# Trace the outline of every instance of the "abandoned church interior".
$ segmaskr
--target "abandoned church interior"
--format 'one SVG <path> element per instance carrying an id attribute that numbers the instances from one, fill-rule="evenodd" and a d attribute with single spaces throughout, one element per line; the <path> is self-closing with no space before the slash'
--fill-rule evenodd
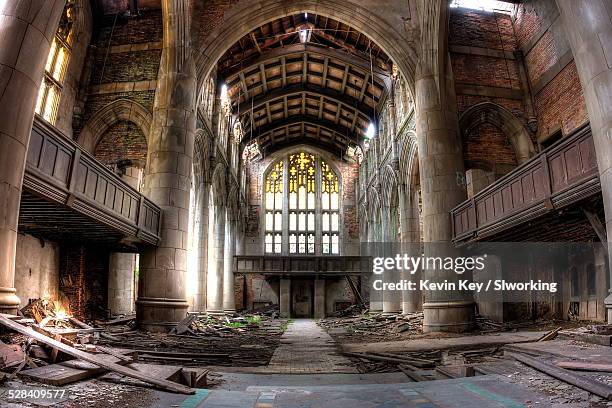
<path id="1" fill-rule="evenodd" d="M 612 0 L 0 0 L 0 406 L 121 407 L 606 407 L 612 406 L 612 271 L 608 254 L 612 235 Z M 423 261 L 418 275 L 373 272 L 372 264 L 390 253 L 407 253 Z M 467 272 L 424 264 L 428 256 L 444 254 L 446 260 L 482 253 L 483 268 L 467 264 Z M 489 292 L 489 284 L 513 280 L 532 282 L 524 290 Z M 415 280 L 428 284 L 389 292 L 389 282 Z M 461 281 L 473 284 L 468 290 L 456 289 Z"/>

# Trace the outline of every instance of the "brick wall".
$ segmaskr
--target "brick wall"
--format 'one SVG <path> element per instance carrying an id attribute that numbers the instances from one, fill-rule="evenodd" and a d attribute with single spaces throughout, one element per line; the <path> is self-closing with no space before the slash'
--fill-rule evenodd
<path id="1" fill-rule="evenodd" d="M 161 10 L 141 10 L 139 17 L 132 17 L 109 15 L 102 19 L 95 28 L 91 46 L 89 50 L 92 67 L 83 117 L 74 131 L 76 138 L 81 127 L 102 108 L 117 99 L 128 99 L 133 100 L 152 112 L 155 95 L 155 87 L 161 55 L 161 42 L 163 38 Z M 146 140 L 138 127 L 121 121 L 111 126 L 101 140 L 100 144 L 95 151 L 96 157 L 108 164 L 124 159 L 136 160 L 144 165 L 147 151 Z M 114 84 L 118 89 L 129 83 L 140 83 L 131 91 L 115 91 Z"/>
<path id="2" fill-rule="evenodd" d="M 539 135 L 547 135 L 561 128 L 563 134 L 567 134 L 588 120 L 588 116 L 585 102 L 575 63 L 572 61 L 557 75 L 535 96 L 536 108 L 538 112 Z"/>
<path id="3" fill-rule="evenodd" d="M 538 122 L 537 140 L 542 141 L 549 135 L 560 129 L 566 134 L 588 120 L 585 103 L 575 65 L 556 4 L 553 0 L 533 0 L 526 4 L 520 4 L 514 20 L 514 28 L 518 44 L 521 48 L 525 56 L 525 64 L 531 87 L 533 91 Z"/>
<path id="4" fill-rule="evenodd" d="M 481 168 L 490 169 L 491 164 L 517 165 L 516 157 L 513 148 L 505 134 L 500 130 L 491 124 L 485 123 L 472 130 L 463 137 L 463 151 L 467 168 Z M 495 152 L 494 156 L 490 152 Z"/>
<path id="5" fill-rule="evenodd" d="M 60 294 L 68 298 L 71 314 L 80 319 L 89 319 L 93 316 L 104 317 L 103 311 L 107 305 L 108 252 L 104 250 L 80 245 L 65 244 L 61 247 L 60 256 L 60 281 L 59 286 Z"/>
<path id="6" fill-rule="evenodd" d="M 517 48 L 517 41 L 514 35 L 511 16 L 505 14 L 458 8 L 452 8 L 449 27 L 449 44 L 451 52 L 451 60 L 455 82 L 459 115 L 477 103 L 488 101 L 503 106 L 519 118 L 522 122 L 526 123 L 525 107 L 522 98 L 523 84 L 521 83 L 517 61 L 513 58 L 513 53 Z M 514 152 L 507 138 L 498 128 L 488 124 L 480 126 L 469 134 L 463 136 L 463 146 L 466 168 L 481 167 L 483 163 L 517 165 Z"/>
<path id="7" fill-rule="evenodd" d="M 110 165 L 114 164 L 121 160 L 128 159 L 132 161 L 137 167 L 144 167 L 146 162 L 147 144 L 145 137 L 137 125 L 127 121 L 122 121 L 116 123 L 109 128 L 102 139 L 98 144 L 94 152 L 94 156 L 99 160 L 105 164 Z"/>

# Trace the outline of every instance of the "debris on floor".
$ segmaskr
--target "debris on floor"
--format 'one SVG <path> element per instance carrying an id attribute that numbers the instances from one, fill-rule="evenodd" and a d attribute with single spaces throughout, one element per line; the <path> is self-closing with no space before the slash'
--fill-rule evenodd
<path id="1" fill-rule="evenodd" d="M 366 342 L 392 340 L 402 336 L 419 334 L 422 333 L 422 313 L 416 313 L 404 315 L 394 314 L 385 315 L 381 313 L 377 314 L 369 314 L 366 310 L 365 312 L 343 317 L 330 317 L 320 320 L 319 324 L 328 331 L 328 333 L 338 341 L 342 343 L 352 341 Z M 353 309 L 354 312 L 359 309 Z"/>

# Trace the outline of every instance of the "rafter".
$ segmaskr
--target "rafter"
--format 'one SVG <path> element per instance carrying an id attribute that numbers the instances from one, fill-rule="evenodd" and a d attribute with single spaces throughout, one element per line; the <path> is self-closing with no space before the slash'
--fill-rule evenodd
<path id="1" fill-rule="evenodd" d="M 244 60 L 241 65 L 234 68 L 224 70 L 218 73 L 226 82 L 231 82 L 232 78 L 236 76 L 241 72 L 245 72 L 249 71 L 263 63 L 291 55 L 306 53 L 338 60 L 347 65 L 352 66 L 366 72 L 371 72 L 371 68 L 369 60 L 360 58 L 340 51 L 311 44 L 294 44 L 279 48 L 271 49 L 251 60 Z M 374 66 L 373 71 L 376 79 L 387 87 L 391 87 L 391 82 L 389 73 Z"/>
<path id="2" fill-rule="evenodd" d="M 253 131 L 253 138 L 260 138 L 278 129 L 295 125 L 302 125 L 302 123 L 314 126 L 319 126 L 331 132 L 336 133 L 353 141 L 357 142 L 360 138 L 356 134 L 346 127 L 328 120 L 318 118 L 306 115 L 295 115 L 281 120 L 277 120 L 273 122 L 257 128 L 255 133 Z M 251 139 L 250 137 L 243 139 L 244 144 L 248 143 Z M 245 134 L 250 134 L 250 129 L 246 130 Z"/>
<path id="3" fill-rule="evenodd" d="M 372 108 L 353 97 L 346 94 L 342 94 L 330 88 L 325 88 L 312 84 L 295 84 L 284 88 L 278 88 L 264 95 L 259 95 L 252 101 L 248 100 L 244 102 L 238 107 L 234 109 L 233 113 L 246 112 L 250 110 L 252 106 L 256 110 L 266 103 L 271 102 L 282 97 L 285 104 L 288 96 L 304 93 L 316 95 L 320 97 L 324 97 L 352 111 L 356 111 L 372 121 Z"/>

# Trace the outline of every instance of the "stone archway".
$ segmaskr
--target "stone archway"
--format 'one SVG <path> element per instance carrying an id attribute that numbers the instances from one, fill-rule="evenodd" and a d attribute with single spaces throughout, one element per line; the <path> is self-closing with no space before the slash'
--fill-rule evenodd
<path id="1" fill-rule="evenodd" d="M 118 99 L 108 104 L 94 114 L 87 122 L 78 136 L 77 141 L 84 149 L 93 154 L 96 146 L 108 128 L 119 121 L 127 121 L 136 124 L 144 135 L 148 143 L 149 139 L 149 132 L 152 121 L 152 114 L 145 108 L 136 102 L 126 99 Z"/>
<path id="2" fill-rule="evenodd" d="M 505 108 L 497 104 L 490 102 L 481 102 L 470 107 L 462 114 L 459 120 L 460 130 L 464 135 L 479 126 L 486 123 L 490 124 L 500 129 L 506 136 L 512 145 L 518 164 L 522 164 L 535 155 L 536 151 L 528 131 L 518 118 Z"/>
<path id="3" fill-rule="evenodd" d="M 408 45 L 415 39 L 410 37 L 411 29 L 407 29 L 407 23 L 402 15 L 416 15 L 416 3 L 398 3 L 394 6 L 386 2 L 378 7 L 374 5 L 365 6 L 356 0 L 329 0 L 324 2 L 319 0 L 300 0 L 289 2 L 281 0 L 270 0 L 256 7 L 250 2 L 242 0 L 227 11 L 221 24 L 210 32 L 201 44 L 194 44 L 198 93 L 203 87 L 206 79 L 224 53 L 243 36 L 258 27 L 280 17 L 307 12 L 333 18 L 348 25 L 365 34 L 375 43 L 388 53 L 408 82 L 410 92 L 414 96 L 414 84 L 417 61 L 417 53 L 415 48 Z M 197 23 L 197 16 L 192 11 L 192 25 Z M 379 14 L 371 10 L 382 10 Z"/>

